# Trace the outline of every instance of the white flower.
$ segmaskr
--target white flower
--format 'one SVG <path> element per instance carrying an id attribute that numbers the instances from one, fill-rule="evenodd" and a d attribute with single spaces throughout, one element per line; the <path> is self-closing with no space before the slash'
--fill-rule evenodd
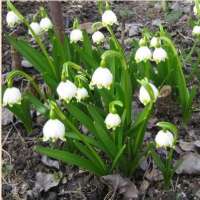
<path id="1" fill-rule="evenodd" d="M 164 49 L 160 47 L 161 48 L 155 48 L 154 52 L 153 53 L 153 59 L 156 63 L 160 63 L 161 61 L 165 61 L 167 58 L 167 53 Z"/>
<path id="2" fill-rule="evenodd" d="M 120 125 L 121 121 L 121 119 L 119 115 L 117 114 L 109 113 L 106 117 L 104 122 L 105 122 L 107 129 L 111 129 L 112 128 L 114 130 Z"/>
<path id="3" fill-rule="evenodd" d="M 19 24 L 21 21 L 19 17 L 12 11 L 10 11 L 7 13 L 6 20 L 6 21 L 9 27 L 12 28 L 17 24 Z"/>
<path id="4" fill-rule="evenodd" d="M 194 26 L 192 33 L 194 36 L 200 36 L 200 26 Z"/>
<path id="5" fill-rule="evenodd" d="M 65 100 L 67 102 L 69 102 L 72 98 L 76 96 L 77 88 L 73 82 L 72 84 L 72 82 L 68 80 L 64 82 L 63 81 L 59 83 L 59 84 L 56 91 L 57 91 L 59 98 Z"/>
<path id="6" fill-rule="evenodd" d="M 83 34 L 81 30 L 79 29 L 75 29 L 71 31 L 70 36 L 70 42 L 73 43 L 73 42 L 76 43 L 79 41 L 83 41 Z"/>
<path id="7" fill-rule="evenodd" d="M 105 38 L 102 32 L 98 31 L 94 33 L 93 33 L 92 37 L 93 43 L 99 44 L 104 41 Z"/>
<path id="8" fill-rule="evenodd" d="M 110 10 L 107 10 L 103 13 L 102 17 L 102 21 L 103 25 L 109 25 L 118 24 L 117 18 L 114 12 Z"/>
<path id="9" fill-rule="evenodd" d="M 135 59 L 137 63 L 144 61 L 145 62 L 148 60 L 150 60 L 152 56 L 151 50 L 146 46 L 142 46 L 138 49 L 137 50 L 135 55 Z"/>
<path id="10" fill-rule="evenodd" d="M 52 29 L 53 25 L 51 21 L 48 17 L 44 17 L 46 18 L 42 18 L 40 22 L 40 26 L 43 32 L 44 31 L 49 31 L 47 30 Z"/>
<path id="11" fill-rule="evenodd" d="M 4 93 L 3 98 L 3 104 L 4 106 L 9 105 L 11 106 L 15 104 L 20 104 L 22 99 L 22 97 L 21 93 L 19 89 L 15 87 L 10 87 L 12 88 L 7 88 Z"/>
<path id="12" fill-rule="evenodd" d="M 57 141 L 55 140 L 60 139 L 64 141 L 66 140 L 64 136 L 65 136 L 65 127 L 63 123 L 57 119 L 49 119 L 45 124 L 43 128 L 43 141 L 49 141 L 47 140 L 52 139 L 52 141 Z"/>
<path id="13" fill-rule="evenodd" d="M 109 89 L 112 83 L 113 79 L 113 78 L 112 74 L 108 68 L 98 67 L 95 71 L 92 76 L 92 79 L 90 85 L 92 86 L 96 85 L 98 89 L 104 88 L 102 87 Z"/>
<path id="14" fill-rule="evenodd" d="M 151 101 L 151 97 L 149 93 L 145 87 L 143 86 L 141 86 L 139 92 L 139 98 L 140 102 L 144 105 L 146 105 Z M 157 98 L 159 93 L 157 88 L 151 83 L 149 83 L 149 85 L 151 88 L 153 92 L 154 96 L 154 100 L 155 102 Z"/>
<path id="15" fill-rule="evenodd" d="M 173 147 L 174 142 L 174 138 L 173 134 L 169 131 L 168 130 L 164 131 L 165 130 L 160 130 L 157 134 L 155 138 L 155 140 L 157 147 Z"/>
<path id="16" fill-rule="evenodd" d="M 78 102 L 79 102 L 84 99 L 88 97 L 89 96 L 88 93 L 87 89 L 83 87 L 79 88 L 77 88 L 76 94 L 76 98 Z"/>
<path id="17" fill-rule="evenodd" d="M 159 38 L 157 37 L 153 37 L 150 42 L 150 47 L 154 47 L 155 48 L 159 46 L 160 44 L 161 46 L 161 42 Z"/>
<path id="18" fill-rule="evenodd" d="M 21 65 L 24 67 L 29 68 L 33 66 L 28 60 L 24 59 L 21 61 Z"/>
<path id="19" fill-rule="evenodd" d="M 32 22 L 30 25 L 31 28 L 36 35 L 40 35 L 42 32 L 42 30 L 39 23 L 35 22 Z M 33 36 L 31 31 L 29 29 L 28 33 Z"/>

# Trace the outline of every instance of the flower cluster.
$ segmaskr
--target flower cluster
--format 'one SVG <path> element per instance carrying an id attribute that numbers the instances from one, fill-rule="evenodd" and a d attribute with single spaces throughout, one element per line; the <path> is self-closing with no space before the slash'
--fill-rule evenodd
<path id="1" fill-rule="evenodd" d="M 153 37 L 150 42 L 150 47 L 151 47 L 155 48 L 153 52 L 153 54 L 151 50 L 147 45 L 147 42 L 145 38 L 140 39 L 139 44 L 140 45 L 139 49 L 137 49 L 135 56 L 136 63 L 151 61 L 151 60 L 156 62 L 157 64 L 163 61 L 164 62 L 167 58 L 167 53 L 161 46 L 161 40 L 157 37 Z"/>

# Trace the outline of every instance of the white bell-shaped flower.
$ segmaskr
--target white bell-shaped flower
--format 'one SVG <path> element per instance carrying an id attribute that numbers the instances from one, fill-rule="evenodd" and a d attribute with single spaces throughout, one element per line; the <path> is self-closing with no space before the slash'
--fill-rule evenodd
<path id="1" fill-rule="evenodd" d="M 32 22 L 30 25 L 30 26 L 33 31 L 37 36 L 41 35 L 42 31 L 42 30 L 39 23 L 35 22 Z M 32 33 L 29 29 L 28 33 L 32 36 L 34 35 Z"/>
<path id="2" fill-rule="evenodd" d="M 51 139 L 53 142 L 57 140 L 58 139 L 65 141 L 66 140 L 65 137 L 65 127 L 63 123 L 57 119 L 49 119 L 45 124 L 43 128 L 43 141 L 47 141 Z"/>
<path id="3" fill-rule="evenodd" d="M 21 93 L 19 89 L 15 87 L 10 87 L 12 88 L 7 88 L 4 93 L 3 98 L 3 104 L 4 106 L 8 105 L 11 106 L 15 104 L 20 104 L 22 99 L 22 97 Z"/>
<path id="4" fill-rule="evenodd" d="M 70 42 L 73 43 L 73 42 L 76 43 L 79 41 L 83 41 L 83 34 L 81 30 L 79 29 L 75 29 L 71 31 L 70 36 Z"/>
<path id="5" fill-rule="evenodd" d="M 110 113 L 106 116 L 104 123 L 105 122 L 107 129 L 111 129 L 115 130 L 121 123 L 121 119 L 119 115 L 118 114 Z"/>
<path id="6" fill-rule="evenodd" d="M 153 59 L 157 64 L 161 62 L 161 61 L 165 61 L 167 58 L 167 53 L 164 49 L 160 47 L 161 48 L 155 48 L 154 52 L 153 53 Z"/>
<path id="7" fill-rule="evenodd" d="M 24 59 L 21 61 L 21 65 L 26 68 L 29 68 L 33 66 L 28 60 Z"/>
<path id="8" fill-rule="evenodd" d="M 139 98 L 140 102 L 144 105 L 146 105 L 151 101 L 152 101 L 151 97 L 147 89 L 143 86 L 141 86 L 139 92 Z M 159 94 L 158 90 L 155 85 L 154 85 L 151 83 L 149 83 L 149 85 L 151 88 L 153 92 L 154 96 L 154 100 L 155 102 Z"/>
<path id="9" fill-rule="evenodd" d="M 94 32 L 96 33 L 93 33 L 92 37 L 93 43 L 99 44 L 103 42 L 105 39 L 105 38 L 102 32 L 98 31 Z"/>
<path id="10" fill-rule="evenodd" d="M 83 87 L 79 88 L 77 88 L 76 94 L 76 98 L 79 103 L 82 99 L 83 100 L 89 96 L 88 93 L 87 89 Z"/>
<path id="11" fill-rule="evenodd" d="M 164 131 L 165 130 L 160 130 L 157 134 L 155 138 L 155 140 L 157 147 L 173 147 L 174 142 L 174 138 L 173 134 L 169 131 L 168 130 Z"/>
<path id="12" fill-rule="evenodd" d="M 40 26 L 43 32 L 44 30 L 44 32 L 48 31 L 48 30 L 53 28 L 53 25 L 51 21 L 48 17 L 44 17 L 46 18 L 42 18 L 40 22 Z"/>
<path id="13" fill-rule="evenodd" d="M 90 85 L 93 86 L 97 86 L 97 88 L 102 89 L 100 88 L 105 88 L 110 89 L 113 79 L 113 75 L 112 74 L 108 68 L 98 67 L 95 71 L 92 76 L 92 79 Z"/>
<path id="14" fill-rule="evenodd" d="M 6 19 L 7 24 L 10 28 L 14 28 L 13 27 L 21 22 L 20 18 L 12 11 L 9 11 L 7 14 Z"/>
<path id="15" fill-rule="evenodd" d="M 161 42 L 159 38 L 157 37 L 153 37 L 150 42 L 150 47 L 154 47 L 155 48 L 161 45 Z"/>
<path id="16" fill-rule="evenodd" d="M 135 59 L 137 63 L 144 61 L 145 62 L 148 60 L 150 60 L 152 56 L 151 50 L 146 46 L 141 46 L 140 48 L 139 46 L 139 50 L 138 48 L 135 55 Z"/>
<path id="17" fill-rule="evenodd" d="M 66 101 L 68 103 L 72 98 L 76 96 L 77 88 L 75 84 L 68 80 L 64 82 L 63 81 L 59 83 L 59 84 L 56 91 L 57 91 L 59 98 Z"/>
<path id="18" fill-rule="evenodd" d="M 103 13 L 102 17 L 102 21 L 103 25 L 109 25 L 118 24 L 117 18 L 114 12 L 110 10 L 107 10 Z"/>
<path id="19" fill-rule="evenodd" d="M 193 34 L 195 36 L 200 36 L 200 26 L 197 26 L 197 25 L 193 27 L 192 35 Z"/>

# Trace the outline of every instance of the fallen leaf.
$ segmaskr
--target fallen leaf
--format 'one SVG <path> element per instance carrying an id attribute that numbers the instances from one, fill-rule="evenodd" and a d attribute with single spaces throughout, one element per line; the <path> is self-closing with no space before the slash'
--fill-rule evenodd
<path id="1" fill-rule="evenodd" d="M 148 188 L 150 184 L 149 181 L 145 180 L 143 180 L 140 186 L 140 190 L 139 188 L 140 192 L 145 193 Z"/>
<path id="2" fill-rule="evenodd" d="M 184 155 L 181 160 L 182 160 L 182 161 L 178 167 L 176 171 L 177 174 L 200 174 L 200 155 L 195 153 L 190 153 L 185 155 Z"/>
<path id="3" fill-rule="evenodd" d="M 7 125 L 13 121 L 13 115 L 14 117 L 13 113 L 6 108 L 2 108 L 2 117 L 3 115 L 2 120 L 2 125 Z"/>
<path id="4" fill-rule="evenodd" d="M 44 155 L 43 157 L 42 155 L 42 160 L 41 158 L 42 163 L 46 165 L 46 166 L 53 167 L 57 169 L 59 169 L 59 162 L 55 160 L 51 159 Z"/>
<path id="5" fill-rule="evenodd" d="M 170 85 L 165 85 L 160 89 L 159 96 L 159 97 L 163 97 L 163 98 L 171 95 L 172 89 Z"/>
<path id="6" fill-rule="evenodd" d="M 62 177 L 62 173 L 47 174 L 47 173 L 38 172 L 36 175 L 36 181 L 34 190 L 40 189 L 39 190 L 40 192 L 44 190 L 45 192 L 52 188 L 53 187 L 57 186 L 59 183 Z"/>
<path id="7" fill-rule="evenodd" d="M 150 181 L 158 181 L 163 180 L 163 177 L 161 172 L 159 172 L 161 171 L 155 168 L 151 169 L 153 170 L 149 170 L 145 173 L 145 177 Z"/>
<path id="8" fill-rule="evenodd" d="M 101 180 L 107 185 L 112 188 L 113 193 L 112 198 L 109 199 L 114 199 L 114 197 L 117 191 L 118 191 L 118 193 L 123 195 L 124 197 L 124 199 L 131 200 L 137 198 L 138 198 L 138 190 L 134 183 L 127 178 L 123 178 L 121 175 L 117 174 L 112 174 L 114 175 L 109 175 L 101 177 Z"/>
<path id="9" fill-rule="evenodd" d="M 185 142 L 181 140 L 179 141 L 179 145 L 183 151 L 194 151 L 195 146 L 193 142 Z"/>

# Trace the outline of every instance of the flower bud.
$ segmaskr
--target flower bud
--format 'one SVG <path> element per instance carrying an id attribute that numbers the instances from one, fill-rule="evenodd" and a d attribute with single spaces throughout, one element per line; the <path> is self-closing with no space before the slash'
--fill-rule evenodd
<path id="1" fill-rule="evenodd" d="M 114 12 L 110 10 L 107 10 L 103 13 L 102 17 L 102 21 L 103 25 L 109 25 L 118 24 L 117 18 Z"/>
<path id="2" fill-rule="evenodd" d="M 45 124 L 43 128 L 43 141 L 49 141 L 47 140 L 52 139 L 53 142 L 57 140 L 58 139 L 65 141 L 66 141 L 65 136 L 64 138 L 65 134 L 65 127 L 63 123 L 57 119 L 49 119 Z"/>
<path id="3" fill-rule="evenodd" d="M 92 76 L 92 79 L 90 85 L 92 86 L 96 85 L 98 89 L 105 88 L 110 89 L 113 79 L 113 78 L 112 74 L 108 68 L 98 67 L 95 71 Z"/>
<path id="4" fill-rule="evenodd" d="M 77 101 L 79 102 L 84 99 L 88 97 L 89 95 L 88 96 L 88 91 L 83 87 L 81 88 L 77 88 L 76 97 Z"/>
<path id="5" fill-rule="evenodd" d="M 142 46 L 138 49 L 137 50 L 135 55 L 135 59 L 137 63 L 144 61 L 145 62 L 148 60 L 150 60 L 152 56 L 151 50 L 146 46 Z"/>
<path id="6" fill-rule="evenodd" d="M 73 42 L 76 43 L 79 41 L 83 41 L 83 34 L 81 30 L 79 29 L 75 29 L 71 31 L 70 36 L 70 42 L 73 43 Z"/>
<path id="7" fill-rule="evenodd" d="M 63 81 L 59 83 L 59 84 L 56 91 L 57 91 L 59 98 L 64 100 L 68 103 L 72 98 L 76 96 L 77 88 L 74 83 L 70 82 L 72 81 L 66 80 L 68 81 L 64 82 Z"/>
<path id="8" fill-rule="evenodd" d="M 173 134 L 169 131 L 168 130 L 164 131 L 165 130 L 160 130 L 157 134 L 155 138 L 155 140 L 157 147 L 173 147 L 174 142 L 174 138 Z"/>
<path id="9" fill-rule="evenodd" d="M 165 61 L 167 58 L 167 53 L 164 49 L 160 47 L 161 48 L 156 48 L 153 53 L 153 59 L 157 64 L 161 62 L 161 61 Z"/>
<path id="10" fill-rule="evenodd" d="M 141 86 L 139 92 L 139 98 L 140 102 L 144 105 L 146 105 L 151 101 L 152 101 L 151 97 L 147 89 L 143 86 Z M 149 85 L 151 88 L 153 92 L 154 96 L 154 102 L 155 102 L 157 98 L 159 93 L 157 88 L 151 83 L 149 83 Z"/>
<path id="11" fill-rule="evenodd" d="M 150 42 L 150 47 L 154 47 L 155 48 L 160 46 L 161 44 L 161 42 L 159 38 L 157 37 L 153 37 Z"/>
<path id="12" fill-rule="evenodd" d="M 115 130 L 120 124 L 121 123 L 121 119 L 119 115 L 117 114 L 109 113 L 106 117 L 104 122 L 105 122 L 107 129 L 111 129 Z"/>
<path id="13" fill-rule="evenodd" d="M 42 32 L 42 30 L 39 23 L 35 22 L 32 22 L 30 25 L 31 28 L 35 34 L 39 36 Z M 31 31 L 29 29 L 28 33 L 32 36 L 33 36 Z"/>
<path id="14" fill-rule="evenodd" d="M 20 104 L 22 99 L 22 97 L 21 93 L 19 89 L 15 87 L 10 87 L 12 88 L 7 88 L 4 93 L 3 98 L 3 104 L 4 106 L 8 105 L 11 106 L 15 104 Z"/>
<path id="15" fill-rule="evenodd" d="M 44 32 L 48 31 L 48 30 L 53 28 L 53 25 L 51 21 L 48 17 L 44 17 L 46 18 L 42 18 L 40 22 L 40 26 L 43 32 L 44 30 Z"/>
<path id="16" fill-rule="evenodd" d="M 194 26 L 192 33 L 194 36 L 200 36 L 200 26 Z"/>
<path id="17" fill-rule="evenodd" d="M 93 43 L 99 44 L 103 42 L 105 38 L 102 32 L 98 31 L 94 33 L 93 33 L 92 37 Z"/>
<path id="18" fill-rule="evenodd" d="M 21 22 L 20 18 L 12 11 L 9 11 L 7 14 L 6 19 L 7 25 L 11 28 L 13 28 L 15 25 L 20 23 Z"/>

